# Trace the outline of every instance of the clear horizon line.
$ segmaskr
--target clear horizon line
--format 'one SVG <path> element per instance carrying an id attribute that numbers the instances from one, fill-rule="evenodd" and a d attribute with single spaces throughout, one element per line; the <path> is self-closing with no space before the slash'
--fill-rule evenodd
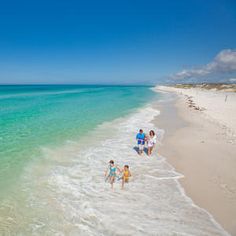
<path id="1" fill-rule="evenodd" d="M 150 84 L 136 83 L 132 83 L 128 84 L 124 83 L 92 83 L 0 83 L 0 86 L 9 86 L 26 85 L 24 86 L 31 85 L 80 85 L 89 86 L 87 85 L 94 86 L 155 86 L 156 84 L 152 83 L 154 84 L 148 83 Z"/>

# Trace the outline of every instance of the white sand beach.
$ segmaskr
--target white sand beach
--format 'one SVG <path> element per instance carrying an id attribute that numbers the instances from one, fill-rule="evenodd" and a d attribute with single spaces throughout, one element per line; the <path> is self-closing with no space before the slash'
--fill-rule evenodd
<path id="1" fill-rule="evenodd" d="M 160 86 L 156 89 L 164 91 L 174 92 L 183 97 L 185 97 L 189 107 L 197 110 L 197 109 L 201 110 L 206 117 L 207 118 L 228 130 L 230 132 L 236 133 L 236 93 L 230 92 L 221 91 L 213 90 L 208 90 L 197 88 L 189 88 L 189 89 L 170 87 Z"/>
<path id="2" fill-rule="evenodd" d="M 159 149 L 159 153 L 167 158 L 167 161 L 173 165 L 177 171 L 185 175 L 180 181 L 188 196 L 199 206 L 205 209 L 212 214 L 217 221 L 232 235 L 236 235 L 236 155 L 236 139 L 235 135 L 236 127 L 236 94 L 228 92 L 205 90 L 195 88 L 187 89 L 160 86 L 155 88 L 156 91 L 165 93 L 164 98 L 161 104 L 156 106 L 160 111 L 160 115 L 154 121 L 155 125 L 165 130 L 165 136 Z"/>

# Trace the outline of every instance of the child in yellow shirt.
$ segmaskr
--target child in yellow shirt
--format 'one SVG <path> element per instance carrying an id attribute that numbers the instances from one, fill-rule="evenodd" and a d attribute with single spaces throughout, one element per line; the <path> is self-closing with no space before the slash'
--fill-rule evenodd
<path id="1" fill-rule="evenodd" d="M 123 173 L 122 178 L 122 189 L 124 189 L 124 184 L 129 182 L 129 178 L 131 175 L 131 171 L 130 173 L 129 166 L 128 165 L 124 165 L 124 169 L 122 171 L 122 175 Z"/>

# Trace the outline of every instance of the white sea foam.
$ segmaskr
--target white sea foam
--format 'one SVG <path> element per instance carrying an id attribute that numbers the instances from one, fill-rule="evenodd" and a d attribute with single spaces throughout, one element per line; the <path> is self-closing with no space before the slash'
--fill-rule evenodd
<path id="1" fill-rule="evenodd" d="M 229 235 L 222 228 L 207 212 L 194 204 L 187 196 L 177 180 L 184 176 L 176 172 L 172 166 L 168 164 L 164 157 L 158 155 L 158 147 L 152 157 L 138 156 L 135 148 L 135 135 L 139 128 L 143 128 L 146 132 L 151 129 L 156 129 L 151 122 L 154 116 L 160 114 L 149 105 L 128 117 L 108 123 L 102 125 L 79 144 L 68 143 L 63 147 L 56 149 L 43 149 L 44 157 L 41 161 L 41 167 L 38 162 L 34 168 L 30 167 L 29 171 L 25 178 L 31 178 L 30 185 L 31 194 L 28 203 L 35 213 L 31 216 L 30 223 L 18 231 L 25 235 L 29 234 L 38 235 L 120 235 L 222 235 Z M 125 186 L 125 190 L 120 189 L 121 183 L 116 181 L 114 193 L 110 188 L 110 184 L 104 182 L 104 172 L 110 158 L 120 165 L 129 164 L 132 175 L 130 183 Z M 163 134 L 164 130 L 157 130 L 159 140 Z"/>

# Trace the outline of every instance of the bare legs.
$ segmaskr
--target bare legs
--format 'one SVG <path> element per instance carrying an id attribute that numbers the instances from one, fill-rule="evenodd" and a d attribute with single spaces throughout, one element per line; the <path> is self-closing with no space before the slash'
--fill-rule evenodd
<path id="1" fill-rule="evenodd" d="M 123 177 L 122 180 L 122 185 L 121 189 L 124 189 L 124 184 L 125 182 Z"/>
<path id="2" fill-rule="evenodd" d="M 124 189 L 124 184 L 129 182 L 128 181 L 128 180 L 123 177 L 122 180 L 122 185 L 121 189 Z"/>
<path id="3" fill-rule="evenodd" d="M 151 156 L 153 149 L 153 145 L 152 147 L 148 147 L 148 156 Z"/>
<path id="4" fill-rule="evenodd" d="M 113 190 L 113 185 L 115 181 L 115 176 L 111 176 L 110 178 L 110 182 L 112 190 Z"/>
<path id="5" fill-rule="evenodd" d="M 138 149 L 139 147 L 138 152 L 138 154 L 141 155 L 143 154 L 144 145 L 139 144 Z"/>

